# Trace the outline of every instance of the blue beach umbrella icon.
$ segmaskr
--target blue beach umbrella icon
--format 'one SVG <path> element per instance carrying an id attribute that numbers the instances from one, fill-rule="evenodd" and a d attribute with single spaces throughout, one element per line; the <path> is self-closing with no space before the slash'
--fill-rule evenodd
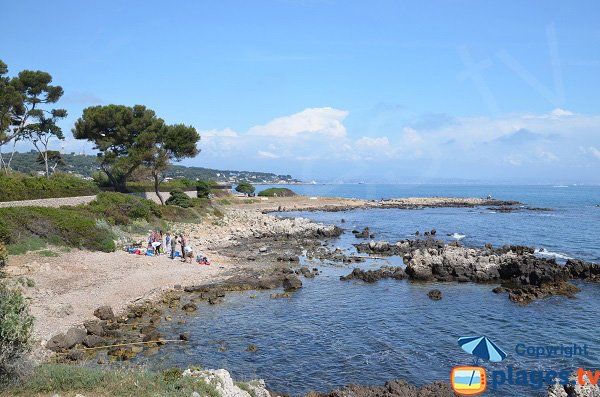
<path id="1" fill-rule="evenodd" d="M 462 337 L 458 339 L 458 343 L 461 348 L 468 353 L 476 356 L 475 365 L 477 365 L 480 358 L 495 362 L 499 362 L 506 358 L 507 354 L 489 339 L 485 336 L 473 336 L 469 337 Z M 473 371 L 469 383 L 471 385 L 476 371 Z"/>
<path id="2" fill-rule="evenodd" d="M 504 351 L 485 336 L 472 336 L 470 337 L 462 337 L 458 339 L 458 343 L 464 351 L 477 357 L 476 360 L 476 365 L 480 358 L 494 362 L 500 362 L 508 356 Z"/>

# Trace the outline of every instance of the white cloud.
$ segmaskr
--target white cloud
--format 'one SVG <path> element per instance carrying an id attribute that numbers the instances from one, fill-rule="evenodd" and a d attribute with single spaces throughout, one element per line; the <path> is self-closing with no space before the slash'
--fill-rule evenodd
<path id="1" fill-rule="evenodd" d="M 200 131 L 199 134 L 200 132 L 201 137 L 238 137 L 239 135 L 238 133 L 233 130 L 229 128 L 224 128 L 226 129 L 218 130 L 216 129 Z"/>
<path id="2" fill-rule="evenodd" d="M 560 108 L 556 108 L 551 112 L 551 116 L 557 117 L 573 116 L 574 114 L 573 112 Z"/>
<path id="3" fill-rule="evenodd" d="M 355 142 L 355 145 L 360 148 L 361 147 L 387 147 L 391 144 L 390 143 L 387 137 L 383 136 L 385 137 L 377 137 L 373 138 L 369 137 L 363 137 L 359 139 Z"/>
<path id="4" fill-rule="evenodd" d="M 259 151 L 261 150 L 257 151 L 257 155 L 259 158 L 274 159 L 280 158 L 280 156 L 268 151 Z"/>
<path id="5" fill-rule="evenodd" d="M 273 120 L 266 124 L 253 127 L 247 132 L 252 135 L 280 137 L 285 138 L 296 137 L 302 135 L 320 135 L 335 138 L 342 138 L 346 137 L 346 129 L 343 123 L 349 112 L 328 107 L 322 108 L 308 108 L 300 112 L 287 116 L 280 117 Z"/>
<path id="6" fill-rule="evenodd" d="M 539 159 L 546 161 L 552 162 L 553 161 L 558 161 L 559 159 L 555 154 L 549 151 L 546 151 L 542 149 L 539 149 L 536 153 L 536 157 Z"/>

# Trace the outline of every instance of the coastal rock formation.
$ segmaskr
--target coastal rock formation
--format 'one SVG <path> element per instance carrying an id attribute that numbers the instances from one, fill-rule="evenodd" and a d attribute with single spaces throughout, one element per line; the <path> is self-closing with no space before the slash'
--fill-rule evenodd
<path id="1" fill-rule="evenodd" d="M 431 239 L 402 240 L 392 244 L 386 241 L 371 241 L 357 244 L 353 244 L 359 253 L 366 253 L 370 255 L 393 256 L 402 256 L 410 253 L 415 250 L 422 249 L 437 249 L 441 248 L 445 245 L 443 241 Z"/>
<path id="2" fill-rule="evenodd" d="M 398 267 L 383 266 L 379 269 L 375 270 L 369 270 L 365 271 L 358 268 L 353 269 L 352 273 L 351 273 L 346 276 L 341 276 L 339 280 L 346 281 L 356 279 L 364 281 L 368 283 L 373 283 L 385 278 L 391 278 L 399 280 L 406 278 L 406 274 L 402 268 Z"/>
<path id="3" fill-rule="evenodd" d="M 447 397 L 458 396 L 452 390 L 449 385 L 441 382 L 436 382 L 419 388 L 410 384 L 404 380 L 393 380 L 385 383 L 385 386 L 372 386 L 350 385 L 340 389 L 334 390 L 326 394 L 310 393 L 305 397 Z"/>
<path id="4" fill-rule="evenodd" d="M 408 260 L 406 271 L 410 279 L 424 281 L 469 281 L 481 283 L 490 282 L 500 282 L 509 293 L 509 297 L 513 302 L 526 303 L 536 299 L 552 295 L 560 295 L 571 296 L 578 291 L 577 287 L 569 283 L 569 271 L 552 260 L 538 258 L 533 255 L 534 250 L 530 247 L 514 246 L 507 246 L 496 250 L 488 248 L 480 249 L 467 248 L 451 245 L 447 245 L 437 249 L 417 249 L 404 257 Z"/>
<path id="5" fill-rule="evenodd" d="M 187 369 L 181 376 L 199 378 L 203 380 L 208 384 L 214 385 L 221 397 L 270 397 L 270 392 L 266 389 L 264 380 L 253 380 L 244 384 L 244 388 L 250 390 L 252 394 L 236 385 L 228 371 L 224 369 L 210 370 L 197 370 Z"/>
<path id="6" fill-rule="evenodd" d="M 569 273 L 572 278 L 585 280 L 587 281 L 600 282 L 600 264 L 596 264 L 587 262 L 581 260 L 569 259 L 566 263 L 565 267 Z"/>

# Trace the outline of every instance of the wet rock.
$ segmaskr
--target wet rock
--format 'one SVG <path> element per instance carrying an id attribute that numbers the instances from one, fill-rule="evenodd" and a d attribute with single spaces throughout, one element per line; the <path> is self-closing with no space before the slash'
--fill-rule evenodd
<path id="1" fill-rule="evenodd" d="M 382 279 L 389 278 L 400 280 L 405 278 L 406 274 L 403 269 L 399 267 L 394 267 L 384 266 L 379 269 L 366 271 L 359 268 L 355 268 L 352 272 L 346 276 L 341 276 L 339 280 L 346 281 L 355 279 L 364 281 L 368 283 L 374 283 Z"/>
<path id="2" fill-rule="evenodd" d="M 368 227 L 365 227 L 362 232 L 354 231 L 353 232 L 356 238 L 363 238 L 367 239 L 370 238 L 370 231 Z"/>
<path id="3" fill-rule="evenodd" d="M 99 336 L 95 335 L 88 335 L 83 339 L 82 343 L 85 347 L 89 348 L 93 348 L 106 345 L 106 340 L 103 338 Z"/>
<path id="4" fill-rule="evenodd" d="M 145 334 L 142 340 L 144 341 L 142 342 L 157 342 L 161 340 L 162 338 L 162 333 L 161 335 L 158 331 L 154 331 L 152 332 L 147 333 L 149 334 Z"/>
<path id="5" fill-rule="evenodd" d="M 298 277 L 291 275 L 289 275 L 284 278 L 283 283 L 283 287 L 285 291 L 289 291 L 296 290 L 302 287 L 302 282 Z"/>
<path id="6" fill-rule="evenodd" d="M 76 345 L 82 343 L 86 335 L 86 331 L 76 328 L 72 328 L 65 334 L 58 334 L 52 337 L 46 344 L 46 348 L 55 352 L 61 352 L 70 349 Z"/>
<path id="7" fill-rule="evenodd" d="M 428 295 L 429 299 L 434 300 L 441 300 L 442 298 L 442 293 L 441 291 L 437 289 L 432 289 L 434 290 L 429 291 L 427 295 Z"/>
<path id="8" fill-rule="evenodd" d="M 290 298 L 291 296 L 292 295 L 288 292 L 283 292 L 285 293 L 274 293 L 270 295 L 270 298 L 273 299 Z"/>
<path id="9" fill-rule="evenodd" d="M 566 261 L 565 267 L 569 273 L 572 278 L 580 279 L 588 281 L 596 282 L 600 282 L 600 264 L 596 264 L 580 260 L 570 259 Z"/>
<path id="10" fill-rule="evenodd" d="M 246 349 L 247 352 L 251 352 L 253 353 L 258 351 L 258 349 L 256 345 L 252 344 L 250 344 Z"/>
<path id="11" fill-rule="evenodd" d="M 189 302 L 182 306 L 182 310 L 186 311 L 187 312 L 193 312 L 197 310 L 198 309 L 196 305 L 193 303 Z"/>
<path id="12" fill-rule="evenodd" d="M 491 291 L 498 294 L 501 293 L 502 293 L 506 291 L 506 289 L 500 286 L 496 287 Z"/>
<path id="13" fill-rule="evenodd" d="M 190 339 L 190 334 L 186 332 L 179 334 L 179 339 L 185 341 L 189 341 Z"/>
<path id="14" fill-rule="evenodd" d="M 92 320 L 90 321 L 86 321 L 84 322 L 84 326 L 88 334 L 93 335 L 100 336 L 104 336 L 105 332 L 103 327 L 101 323 L 97 321 Z"/>
<path id="15" fill-rule="evenodd" d="M 119 346 L 117 347 L 113 347 L 109 349 L 108 348 L 107 354 L 119 360 L 125 361 L 130 359 L 136 356 L 137 352 L 136 354 L 131 347 L 125 346 Z"/>
<path id="16" fill-rule="evenodd" d="M 80 350 L 70 350 L 65 356 L 66 359 L 70 361 L 78 361 L 83 359 L 84 357 L 84 355 L 82 351 Z"/>
<path id="17" fill-rule="evenodd" d="M 335 390 L 325 394 L 311 393 L 311 397 L 452 397 L 456 396 L 449 385 L 441 382 L 436 382 L 424 386 L 420 389 L 403 380 L 394 380 L 386 382 L 383 387 L 379 386 L 371 386 L 349 385 L 341 389 Z"/>
<path id="18" fill-rule="evenodd" d="M 98 307 L 94 312 L 94 316 L 95 316 L 101 320 L 114 320 L 115 316 L 111 307 L 106 305 L 104 306 Z"/>

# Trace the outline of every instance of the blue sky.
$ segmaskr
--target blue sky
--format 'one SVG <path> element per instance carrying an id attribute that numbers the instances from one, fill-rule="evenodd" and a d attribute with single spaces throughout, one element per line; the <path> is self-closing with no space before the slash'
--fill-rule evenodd
<path id="1" fill-rule="evenodd" d="M 26 68 L 49 71 L 66 92 L 59 104 L 70 112 L 62 127 L 68 132 L 85 107 L 101 104 L 145 104 L 168 122 L 191 124 L 202 133 L 201 155 L 183 164 L 218 168 L 257 170 L 291 174 L 302 179 L 406 182 L 455 179 L 526 182 L 577 182 L 600 183 L 600 97 L 600 3 L 593 1 L 502 1 L 345 1 L 291 0 L 251 1 L 95 1 L 24 1 L 4 3 L 3 13 L 27 18 L 4 18 L 0 27 L 0 57 L 13 73 Z M 71 139 L 69 131 L 64 150 L 92 152 L 92 144 Z"/>

